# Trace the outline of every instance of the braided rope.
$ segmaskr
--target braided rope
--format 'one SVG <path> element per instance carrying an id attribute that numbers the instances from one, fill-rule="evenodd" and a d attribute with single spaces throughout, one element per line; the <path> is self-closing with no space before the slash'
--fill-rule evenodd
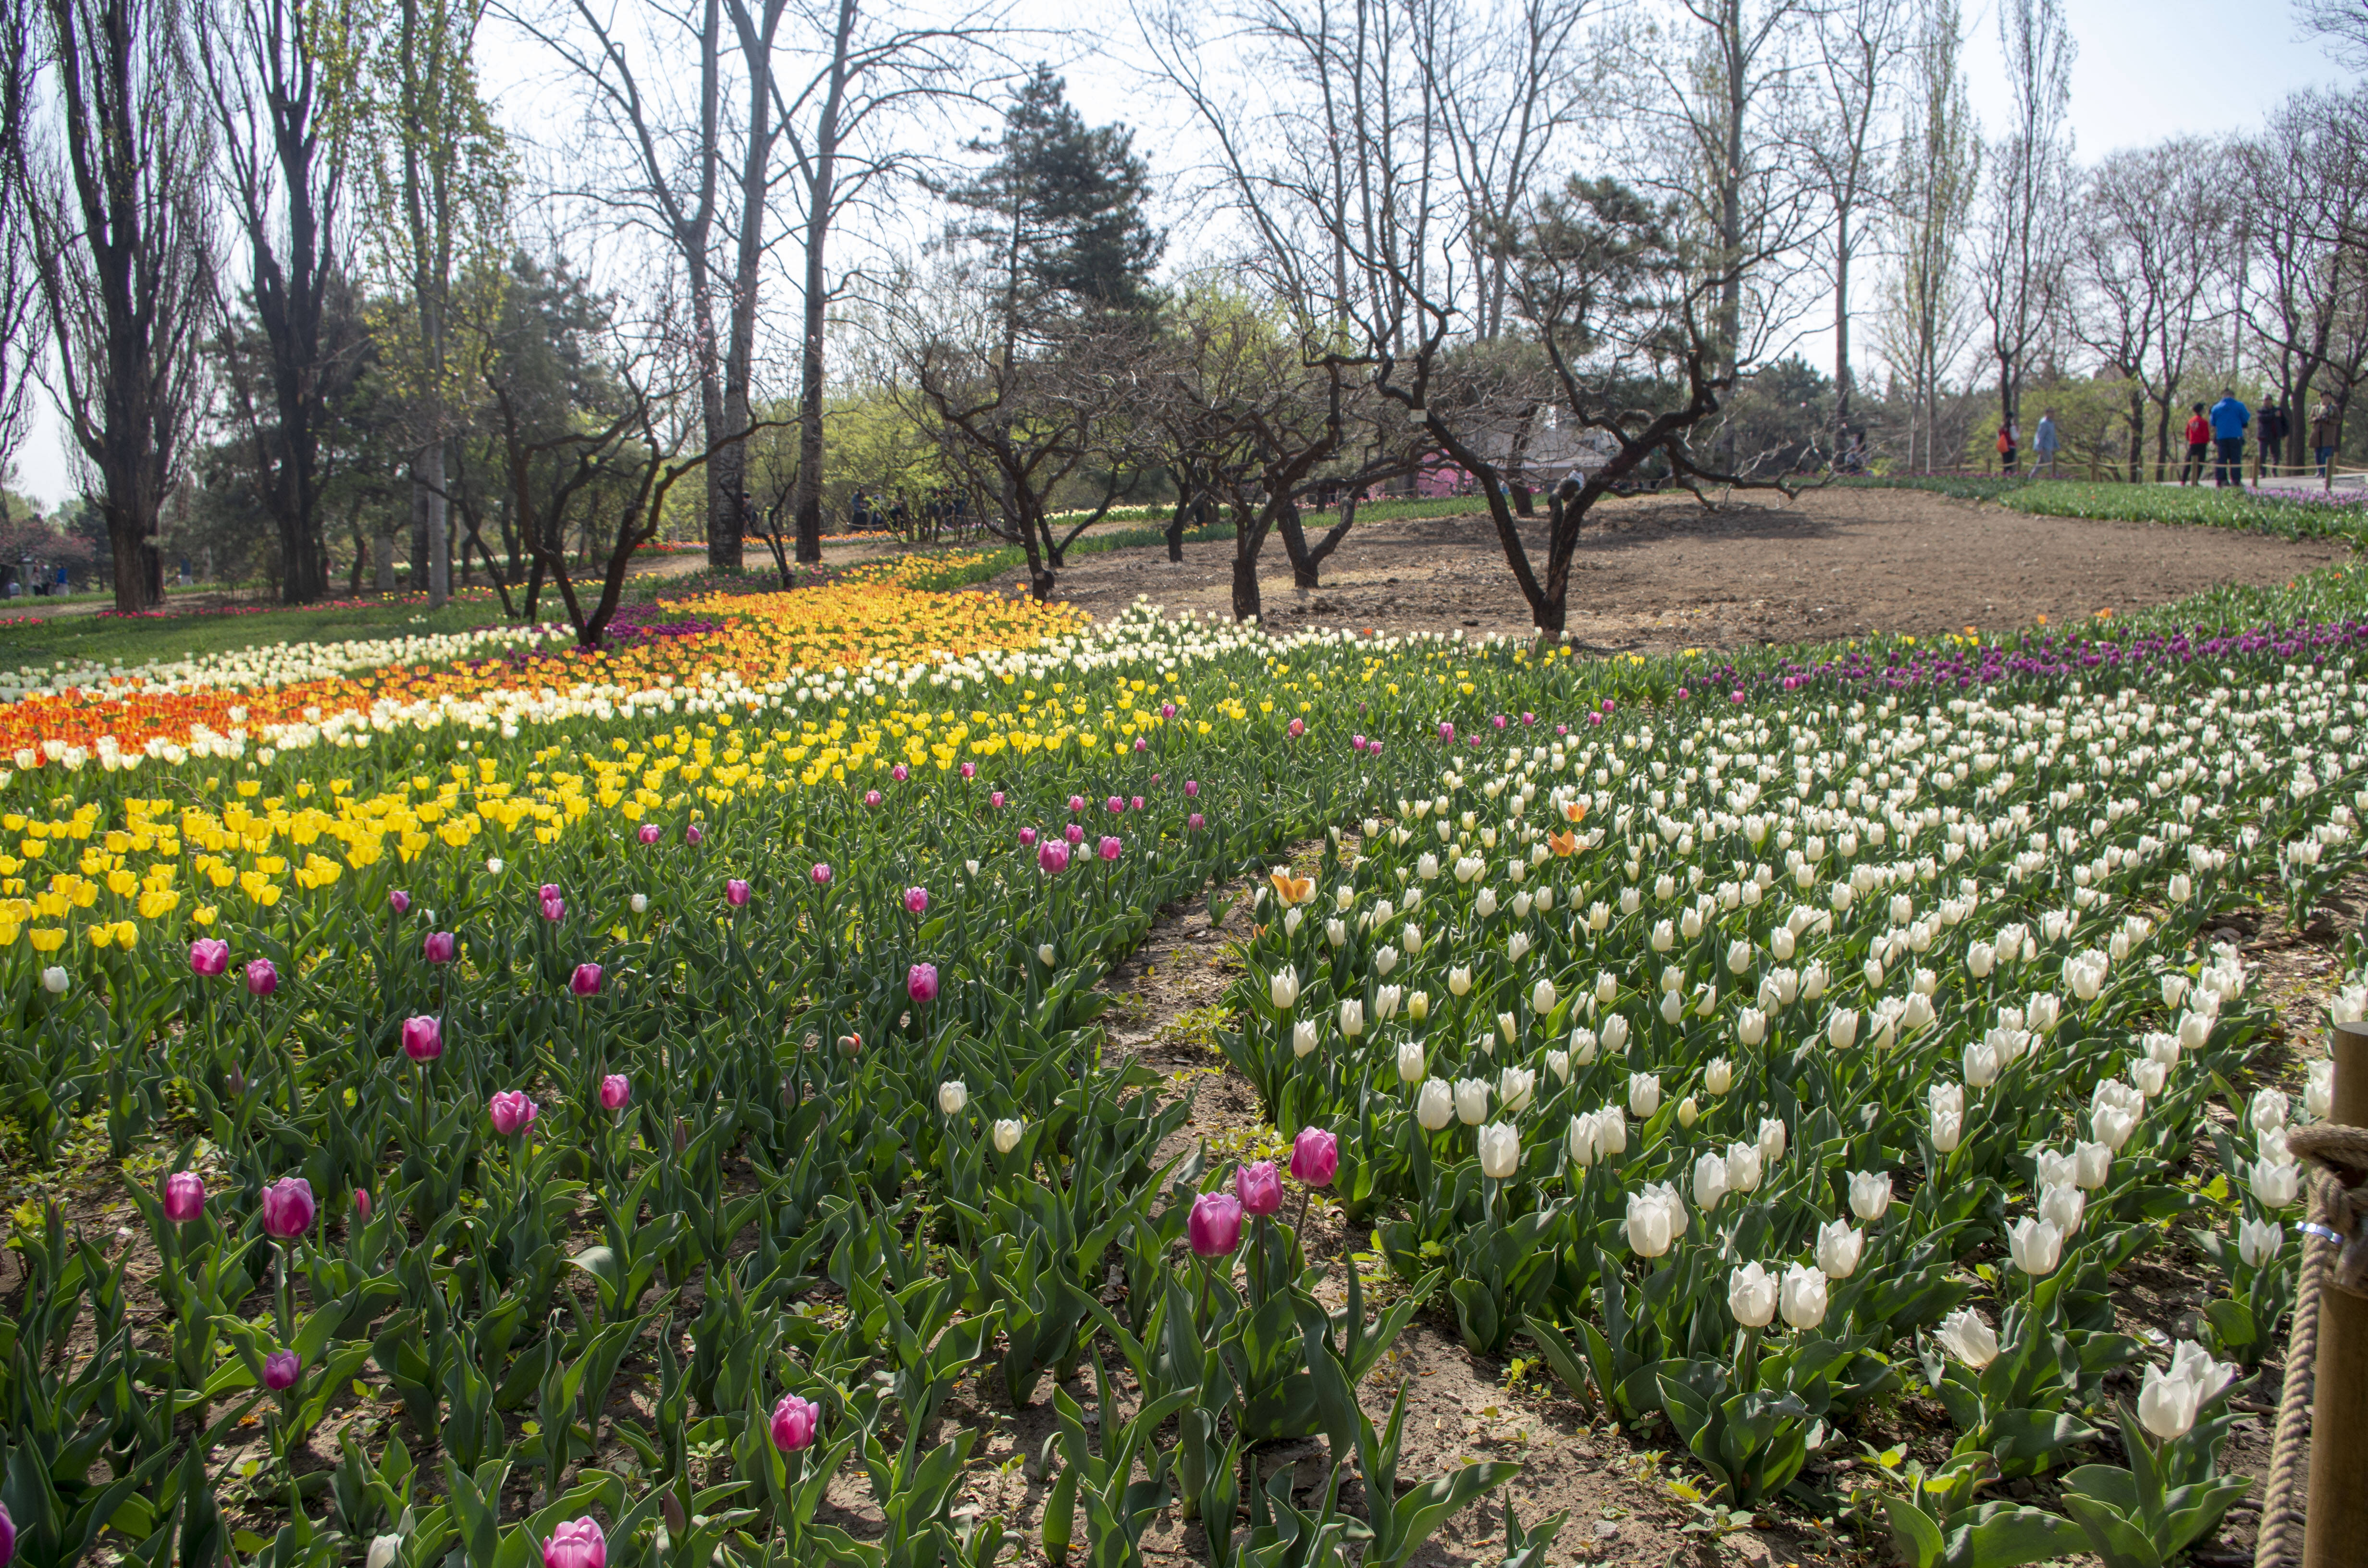
<path id="1" fill-rule="evenodd" d="M 2319 1307 L 2323 1288 L 2329 1284 L 2352 1295 L 2368 1297 L 2368 1227 L 2359 1222 L 2368 1212 L 2368 1186 L 2352 1186 L 2348 1179 L 2368 1170 L 2368 1128 L 2320 1124 L 2290 1131 L 2289 1151 L 2316 1164 L 2310 1174 L 2310 1210 L 2298 1289 L 2285 1357 L 2283 1381 L 2256 1548 L 2255 1568 L 2283 1568 L 2301 1560 L 2307 1501 L 2303 1482 L 2319 1335 Z"/>

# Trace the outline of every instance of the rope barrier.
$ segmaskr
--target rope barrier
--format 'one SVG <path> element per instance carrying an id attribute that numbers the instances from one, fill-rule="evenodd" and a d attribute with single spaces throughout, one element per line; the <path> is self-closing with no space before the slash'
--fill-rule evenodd
<path id="1" fill-rule="evenodd" d="M 2368 1175 L 2368 1128 L 2319 1124 L 2289 1131 L 2288 1150 L 2313 1165 L 2309 1180 L 2310 1217 L 2304 1223 L 2304 1257 L 2284 1363 L 2284 1375 L 2256 1548 L 2255 1568 L 2289 1568 L 2301 1561 L 2307 1500 L 2302 1480 L 2319 1337 L 2319 1304 L 2323 1288 L 2329 1285 L 2354 1296 L 2368 1298 L 2368 1184 L 2353 1185 Z"/>

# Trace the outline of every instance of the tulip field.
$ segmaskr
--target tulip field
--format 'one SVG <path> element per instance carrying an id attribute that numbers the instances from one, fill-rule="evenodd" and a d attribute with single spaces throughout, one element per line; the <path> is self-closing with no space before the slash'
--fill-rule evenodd
<path id="1" fill-rule="evenodd" d="M 2216 915 L 2266 907 L 2298 928 L 2362 858 L 2368 774 L 2361 574 L 2343 568 L 2232 619 L 2223 600 L 2112 633 L 1648 661 L 1495 642 L 1115 619 L 874 582 L 674 605 L 594 655 L 531 629 L 0 676 L 0 1152 L 17 1202 L 0 1307 L 0 1562 L 447 1567 L 1135 1565 L 1155 1526 L 1217 1568 L 1436 1562 L 1446 1526 L 1485 1502 L 1515 1564 L 1587 1556 L 1567 1520 L 1514 1517 L 1508 1459 L 1403 1469 L 1407 1389 L 1395 1347 L 1419 1319 L 1486 1364 L 1531 1359 L 1586 1420 L 1650 1436 L 1713 1530 L 1787 1516 L 1842 1520 L 1839 1551 L 1921 1568 L 1999 1568 L 2075 1554 L 2150 1568 L 2208 1539 L 2250 1483 L 2221 1467 L 2238 1397 L 2282 1346 L 2303 1216 L 2286 1130 L 2327 1112 L 2329 1081 L 2281 1030 Z M 1205 892 L 1235 958 L 1211 1062 L 1255 1094 L 1262 1136 L 1227 1153 L 1192 1135 L 1196 1085 L 1108 1047 L 1105 978 L 1173 905 Z M 962 1409 L 1049 1410 L 1023 1514 L 962 1506 L 986 1456 Z M 2117 1277 L 2144 1254 L 2211 1277 L 2193 1338 L 2147 1339 L 2116 1311 Z M 1947 1418 L 1921 1449 L 1877 1453 L 1867 1421 L 1912 1399 Z M 1311 1212 L 1344 1220 L 1366 1263 L 1304 1244 Z M 137 1208 L 120 1233 L 77 1221 L 87 1190 Z M 1287 1443 L 1320 1449 L 1318 1475 L 1258 1461 Z"/>

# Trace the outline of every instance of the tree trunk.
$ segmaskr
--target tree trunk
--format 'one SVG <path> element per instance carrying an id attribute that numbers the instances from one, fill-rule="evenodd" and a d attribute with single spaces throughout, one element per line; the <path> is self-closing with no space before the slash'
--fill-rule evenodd
<path id="1" fill-rule="evenodd" d="M 817 129 L 806 221 L 800 420 L 801 464 L 794 505 L 797 562 L 816 564 L 822 561 L 821 524 L 824 453 L 825 328 L 828 290 L 825 247 L 836 199 L 836 153 L 857 0 L 839 0 L 829 87 Z"/>
<path id="2" fill-rule="evenodd" d="M 426 528 L 428 556 L 428 602 L 430 608 L 440 608 L 450 597 L 449 498 L 445 490 L 445 450 L 441 438 L 429 443 L 421 455 L 421 473 L 426 512 Z"/>
<path id="3" fill-rule="evenodd" d="M 1247 621 L 1258 619 L 1262 612 L 1256 567 L 1256 556 L 1247 549 L 1252 531 L 1244 526 L 1237 534 L 1236 551 L 1233 566 L 1232 606 L 1236 621 Z"/>

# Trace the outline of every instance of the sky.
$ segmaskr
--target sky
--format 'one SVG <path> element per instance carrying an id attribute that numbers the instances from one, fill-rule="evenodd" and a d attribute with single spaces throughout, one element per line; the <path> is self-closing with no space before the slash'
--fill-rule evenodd
<path id="1" fill-rule="evenodd" d="M 2078 46 L 2068 110 L 2078 157 L 2086 163 L 2109 153 L 2180 135 L 2206 136 L 2250 130 L 2283 97 L 2302 88 L 2341 85 L 2347 74 L 2318 44 L 2303 40 L 2284 0 L 2253 13 L 2223 0 L 2065 0 L 2067 18 Z M 1095 28 L 1128 28 L 1125 7 L 1110 0 L 1029 0 L 1017 14 L 1025 24 L 1044 31 L 1030 52 L 1050 55 L 1066 75 L 1070 97 L 1091 123 L 1122 120 L 1138 128 L 1138 148 L 1150 155 L 1156 172 L 1175 172 L 1187 154 L 1176 138 L 1185 117 L 1150 93 L 1120 34 L 1104 52 L 1096 46 Z M 1966 70 L 1972 107 L 1987 125 L 2004 124 L 2009 108 L 1993 8 L 1980 0 L 1965 0 Z M 36 427 L 17 460 L 17 489 L 52 506 L 71 494 L 76 484 L 56 412 L 40 396 Z M 489 48 L 483 74 L 498 115 L 521 122 L 536 118 L 545 98 L 533 85 L 538 64 L 512 43 Z M 1831 358 L 1830 338 L 1812 333 L 1795 346 L 1816 364 Z M 983 118 L 977 131 L 995 133 Z"/>

